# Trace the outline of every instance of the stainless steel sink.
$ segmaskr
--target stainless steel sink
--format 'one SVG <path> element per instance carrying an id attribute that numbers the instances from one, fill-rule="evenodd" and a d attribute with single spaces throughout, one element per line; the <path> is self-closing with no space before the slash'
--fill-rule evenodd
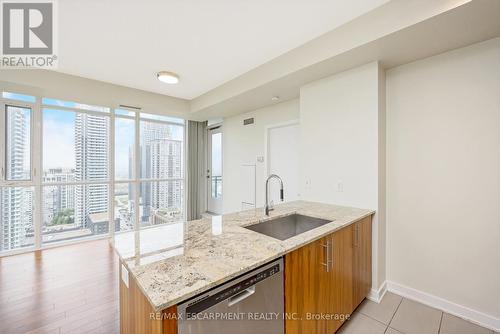
<path id="1" fill-rule="evenodd" d="M 321 226 L 332 221 L 310 217 L 298 214 L 295 214 L 287 216 L 268 220 L 253 225 L 247 226 L 245 228 L 280 240 L 284 240 Z"/>

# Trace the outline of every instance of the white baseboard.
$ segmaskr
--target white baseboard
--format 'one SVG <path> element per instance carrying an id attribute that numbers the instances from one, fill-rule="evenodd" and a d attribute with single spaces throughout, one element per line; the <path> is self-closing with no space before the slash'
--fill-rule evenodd
<path id="1" fill-rule="evenodd" d="M 489 329 L 500 332 L 500 319 L 495 317 L 467 307 L 451 302 L 439 297 L 390 281 L 387 281 L 380 287 L 401 296 L 413 300 L 456 316 Z M 372 300 L 369 295 L 368 298 Z"/>
<path id="2" fill-rule="evenodd" d="M 378 290 L 372 288 L 368 296 L 367 297 L 368 299 L 377 303 L 379 303 L 382 299 L 387 291 L 387 285 L 385 281 L 380 287 Z"/>

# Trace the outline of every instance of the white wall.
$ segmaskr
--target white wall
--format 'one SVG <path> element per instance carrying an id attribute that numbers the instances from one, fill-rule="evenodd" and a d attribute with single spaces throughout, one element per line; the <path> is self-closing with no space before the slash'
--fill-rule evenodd
<path id="1" fill-rule="evenodd" d="M 0 88 L 9 91 L 54 98 L 89 104 L 101 105 L 115 108 L 121 104 L 139 107 L 145 112 L 164 114 L 185 118 L 189 118 L 189 105 L 187 100 L 103 82 L 53 71 L 36 69 L 32 70 L 0 70 Z"/>
<path id="2" fill-rule="evenodd" d="M 385 279 L 385 244 L 380 244 L 378 236 L 380 231 L 384 231 L 383 213 L 385 206 L 384 179 L 384 149 L 379 148 L 385 141 L 384 127 L 378 124 L 384 121 L 384 94 L 380 84 L 383 80 L 383 73 L 375 62 L 311 83 L 301 88 L 300 97 L 300 121 L 301 125 L 300 136 L 300 192 L 303 198 L 309 200 L 378 210 L 373 225 L 374 246 L 373 251 L 373 285 L 376 289 Z"/>
<path id="3" fill-rule="evenodd" d="M 223 208 L 224 213 L 239 211 L 241 210 L 241 199 L 243 196 L 241 193 L 241 171 L 240 166 L 245 163 L 249 163 L 256 164 L 256 202 L 258 208 L 264 205 L 266 171 L 265 170 L 265 162 L 257 162 L 257 156 L 265 157 L 265 135 L 267 127 L 276 124 L 298 119 L 299 117 L 299 103 L 298 98 L 271 106 L 224 119 L 223 126 Z M 255 123 L 251 125 L 243 126 L 243 120 L 254 116 Z"/>
<path id="4" fill-rule="evenodd" d="M 299 153 L 299 135 L 300 125 L 297 120 L 294 124 L 286 123 L 281 126 L 268 129 L 267 138 L 267 170 L 268 174 L 276 174 L 280 176 L 284 184 L 284 202 L 300 200 L 299 185 L 299 164 L 300 160 Z M 277 203 L 281 201 L 280 190 L 280 184 L 272 180 L 269 187 L 269 200 Z"/>
<path id="5" fill-rule="evenodd" d="M 492 316 L 500 320 L 500 38 L 492 40 L 395 68 L 387 72 L 387 254 L 388 280 L 410 287 Z"/>

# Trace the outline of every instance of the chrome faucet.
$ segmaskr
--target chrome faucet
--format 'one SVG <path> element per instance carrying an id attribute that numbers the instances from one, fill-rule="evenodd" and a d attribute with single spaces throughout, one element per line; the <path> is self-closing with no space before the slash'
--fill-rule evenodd
<path id="1" fill-rule="evenodd" d="M 266 184 L 265 201 L 265 215 L 268 216 L 270 211 L 275 210 L 269 204 L 269 181 L 273 178 L 275 178 L 279 180 L 280 184 L 280 198 L 282 202 L 284 199 L 283 181 L 282 180 L 279 176 L 275 174 L 270 174 L 266 180 Z"/>

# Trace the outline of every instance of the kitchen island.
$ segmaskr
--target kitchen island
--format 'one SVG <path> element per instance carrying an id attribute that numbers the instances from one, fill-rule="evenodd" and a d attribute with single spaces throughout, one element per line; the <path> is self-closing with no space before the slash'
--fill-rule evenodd
<path id="1" fill-rule="evenodd" d="M 300 251 L 306 246 L 310 246 L 323 240 L 339 231 L 364 220 L 369 222 L 369 255 L 370 282 L 371 280 L 371 217 L 375 211 L 303 201 L 295 201 L 276 206 L 270 217 L 265 216 L 262 209 L 255 209 L 187 222 L 174 223 L 147 228 L 140 231 L 124 233 L 116 236 L 114 246 L 120 258 L 120 321 L 121 333 L 176 333 L 176 304 L 202 293 L 260 266 L 285 255 L 285 273 L 300 261 Z M 284 240 L 279 240 L 251 230 L 244 227 L 292 214 L 296 214 L 329 220 L 328 223 Z M 348 234 L 352 248 L 360 243 L 360 229 L 354 228 Z M 301 305 L 294 305 L 288 298 L 285 312 Z M 291 283 L 284 288 L 291 291 L 300 290 L 299 286 L 292 287 Z M 287 326 L 287 333 L 292 332 L 293 325 Z M 366 287 L 368 278 L 365 272 L 364 284 Z M 354 272 L 351 265 L 351 274 L 342 276 L 353 276 Z M 365 269 L 369 265 L 364 263 Z M 336 243 L 340 245 L 345 241 Z"/>

